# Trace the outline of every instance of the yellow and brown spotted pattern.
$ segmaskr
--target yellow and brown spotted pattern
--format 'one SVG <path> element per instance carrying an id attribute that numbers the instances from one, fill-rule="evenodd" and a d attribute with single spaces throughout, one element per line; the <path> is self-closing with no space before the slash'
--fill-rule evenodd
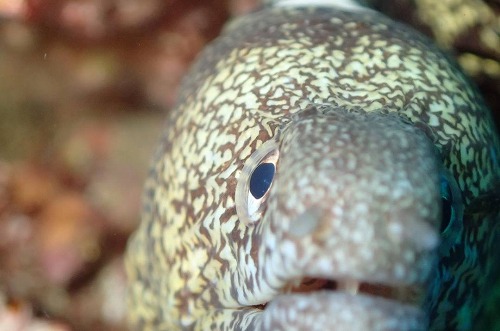
<path id="1" fill-rule="evenodd" d="M 430 28 L 438 44 L 448 49 L 455 49 L 458 53 L 458 61 L 467 72 L 472 75 L 484 74 L 494 79 L 500 79 L 500 18 L 498 5 L 488 1 L 472 0 L 444 0 L 437 3 L 431 0 L 417 0 L 415 3 L 418 16 L 423 23 Z"/>
<path id="2" fill-rule="evenodd" d="M 296 275 L 304 268 L 317 267 L 322 257 L 314 240 L 303 242 L 284 233 L 277 218 L 299 212 L 293 208 L 305 204 L 279 182 L 280 178 L 290 178 L 287 182 L 324 175 L 324 181 L 306 181 L 304 187 L 315 192 L 335 187 L 335 179 L 327 174 L 329 167 L 308 160 L 328 159 L 331 149 L 322 148 L 329 131 L 342 151 L 342 139 L 359 142 L 353 153 L 339 153 L 333 164 L 346 171 L 353 170 L 353 179 L 359 174 L 364 180 L 351 182 L 354 188 L 366 190 L 367 194 L 352 194 L 355 203 L 344 203 L 345 214 L 361 218 L 372 210 L 380 217 L 376 227 L 369 223 L 351 228 L 336 224 L 339 235 L 326 244 L 336 253 L 336 266 L 366 277 L 371 274 L 400 280 L 421 281 L 429 274 L 427 243 L 418 242 L 419 238 L 391 244 L 386 232 L 376 230 L 395 211 L 415 216 L 414 232 L 423 233 L 435 226 L 437 193 L 435 187 L 439 165 L 430 142 L 440 151 L 444 164 L 456 178 L 466 204 L 491 190 L 500 174 L 498 159 L 500 147 L 489 113 L 482 99 L 460 71 L 426 39 L 407 28 L 372 12 L 345 12 L 332 9 L 297 9 L 275 8 L 251 14 L 232 24 L 217 41 L 205 50 L 184 83 L 177 106 L 169 118 L 146 183 L 142 223 L 128 246 L 126 262 L 130 284 L 129 301 L 131 321 L 137 330 L 242 330 L 287 329 L 278 321 L 264 322 L 260 305 L 272 300 L 287 274 Z M 277 185 L 272 188 L 269 205 L 263 220 L 253 227 L 239 221 L 235 208 L 235 188 L 245 162 L 257 148 L 270 139 L 281 139 L 284 167 L 277 169 Z M 310 154 L 298 154 L 294 147 L 303 133 L 315 137 Z M 391 184 L 408 181 L 415 185 L 406 199 L 399 200 Z M 283 243 L 297 244 L 294 254 L 309 261 L 283 259 Z M 308 105 L 318 110 L 318 118 L 294 120 Z M 371 113 L 376 120 L 358 126 L 353 115 Z M 315 322 L 320 323 L 316 314 L 311 324 L 304 320 L 303 330 L 312 330 Z M 290 172 L 297 167 L 305 173 L 298 179 Z M 358 268 L 361 260 L 371 261 L 364 270 Z M 387 163 L 384 152 L 395 160 Z M 312 188 L 313 183 L 322 184 L 321 189 Z M 281 319 L 277 309 L 272 318 Z M 380 196 L 372 201 L 367 196 Z"/>

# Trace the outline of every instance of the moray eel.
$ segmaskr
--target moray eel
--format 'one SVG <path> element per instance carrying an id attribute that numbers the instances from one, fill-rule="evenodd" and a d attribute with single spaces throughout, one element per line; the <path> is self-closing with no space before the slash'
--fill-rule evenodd
<path id="1" fill-rule="evenodd" d="M 480 95 L 453 61 L 420 34 L 375 12 L 343 1 L 343 6 L 317 6 L 301 7 L 292 1 L 270 5 L 233 21 L 216 41 L 204 50 L 183 83 L 176 107 L 170 115 L 145 185 L 144 206 L 141 223 L 127 247 L 126 264 L 130 287 L 128 299 L 130 321 L 136 330 L 409 330 L 467 329 L 481 309 L 480 296 L 487 286 L 484 275 L 491 269 L 491 247 L 498 236 L 498 189 L 500 144 L 491 117 Z"/>

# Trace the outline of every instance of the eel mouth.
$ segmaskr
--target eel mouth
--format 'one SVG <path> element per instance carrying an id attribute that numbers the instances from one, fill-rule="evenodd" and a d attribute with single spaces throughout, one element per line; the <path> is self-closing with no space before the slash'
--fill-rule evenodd
<path id="1" fill-rule="evenodd" d="M 336 280 L 306 277 L 298 281 L 290 282 L 283 288 L 282 294 L 296 293 L 305 294 L 323 291 L 329 291 L 349 294 L 355 296 L 360 294 L 376 298 L 382 298 L 402 304 L 418 307 L 422 302 L 423 286 L 414 284 L 406 285 L 392 285 L 368 282 L 351 279 Z M 256 306 L 263 310 L 269 302 Z"/>
<path id="2" fill-rule="evenodd" d="M 292 285 L 287 292 L 296 293 L 306 293 L 324 290 L 331 291 L 339 291 L 354 295 L 362 294 L 374 297 L 379 297 L 397 301 L 401 303 L 412 305 L 419 305 L 420 303 L 422 291 L 422 286 L 414 285 L 390 285 L 360 281 L 353 279 L 333 280 L 317 278 L 305 278 L 296 285 Z"/>
<path id="3" fill-rule="evenodd" d="M 265 304 L 256 307 L 262 312 L 262 330 L 348 330 L 357 331 L 366 330 L 389 331 L 403 331 L 426 330 L 427 319 L 422 309 L 420 308 L 425 286 L 408 284 L 397 285 L 379 284 L 351 279 L 336 280 L 317 278 L 304 278 L 297 282 L 288 283 L 281 293 Z"/>

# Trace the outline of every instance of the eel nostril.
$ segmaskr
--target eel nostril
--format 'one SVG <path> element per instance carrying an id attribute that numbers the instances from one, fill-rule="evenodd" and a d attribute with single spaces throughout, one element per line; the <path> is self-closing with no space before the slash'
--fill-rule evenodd
<path id="1" fill-rule="evenodd" d="M 311 207 L 296 217 L 290 222 L 290 226 L 289 233 L 296 237 L 300 237 L 304 236 L 309 235 L 315 231 L 318 227 L 321 218 L 323 214 L 319 208 Z"/>
<path id="2" fill-rule="evenodd" d="M 410 243 L 419 250 L 431 250 L 437 247 L 439 243 L 439 236 L 436 229 L 428 223 L 421 221 L 414 220 L 405 222 L 403 224 L 397 223 L 390 224 L 388 228 L 389 237 L 393 240 L 399 242 L 406 242 Z"/>

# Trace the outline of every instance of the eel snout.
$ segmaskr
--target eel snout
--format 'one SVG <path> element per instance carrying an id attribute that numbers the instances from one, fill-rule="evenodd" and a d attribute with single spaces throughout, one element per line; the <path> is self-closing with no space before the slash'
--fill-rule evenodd
<path id="1" fill-rule="evenodd" d="M 416 330 L 425 329 L 424 313 L 419 308 L 427 279 L 432 268 L 438 243 L 439 209 L 439 186 L 436 153 L 425 134 L 396 117 L 387 115 L 348 114 L 337 110 L 335 114 L 299 119 L 283 131 L 275 179 L 267 200 L 267 209 L 261 220 L 263 243 L 260 258 L 264 265 L 263 277 L 277 292 L 267 304 L 263 314 L 265 330 L 283 329 L 312 330 L 319 325 L 332 330 Z"/>

